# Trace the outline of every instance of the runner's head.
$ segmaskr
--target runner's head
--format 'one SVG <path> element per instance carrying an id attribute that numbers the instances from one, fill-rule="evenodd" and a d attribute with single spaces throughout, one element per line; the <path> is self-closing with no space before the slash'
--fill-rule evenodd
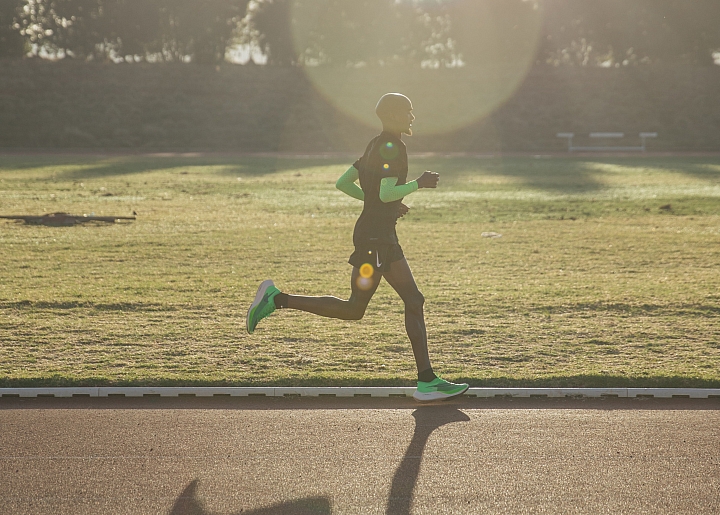
<path id="1" fill-rule="evenodd" d="M 415 118 L 412 112 L 413 107 L 410 99 L 406 96 L 399 93 L 387 93 L 381 97 L 376 107 L 376 113 L 383 125 L 384 130 L 394 133 L 412 135 L 412 122 Z"/>

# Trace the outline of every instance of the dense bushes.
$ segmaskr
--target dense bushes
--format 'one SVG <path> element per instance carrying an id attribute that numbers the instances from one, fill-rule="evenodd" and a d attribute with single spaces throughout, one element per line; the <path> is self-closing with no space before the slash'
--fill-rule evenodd
<path id="1" fill-rule="evenodd" d="M 66 61 L 55 63 L 39 60 L 22 61 L 0 61 L 0 148 L 116 148 L 245 151 L 359 151 L 376 130 L 337 112 L 313 87 L 300 68 L 227 65 L 218 67 L 175 64 L 153 64 L 115 65 Z M 661 136 L 649 144 L 651 150 L 720 150 L 720 102 L 720 67 L 677 66 L 614 69 L 536 66 L 512 98 L 485 118 L 451 133 L 430 137 L 419 131 L 410 141 L 410 151 L 444 151 L 463 152 L 563 150 L 564 143 L 554 135 L 558 132 L 624 131 L 629 134 L 656 130 Z M 427 75 L 447 73 L 442 70 L 424 70 Z M 418 105 L 415 112 L 422 117 L 424 106 Z"/>

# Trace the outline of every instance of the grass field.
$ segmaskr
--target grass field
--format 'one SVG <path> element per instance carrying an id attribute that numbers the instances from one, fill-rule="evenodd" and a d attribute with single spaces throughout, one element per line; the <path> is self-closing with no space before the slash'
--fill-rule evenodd
<path id="1" fill-rule="evenodd" d="M 139 215 L 135 223 L 52 228 L 0 220 L 0 386 L 41 385 L 412 385 L 415 367 L 404 330 L 402 304 L 383 282 L 362 322 L 343 322 L 286 310 L 262 322 L 252 337 L 244 332 L 244 314 L 259 282 L 268 277 L 289 293 L 349 295 L 351 231 L 361 205 L 334 189 L 334 182 L 352 160 L 296 158 L 0 156 L 0 214 L 38 214 L 61 211 L 102 215 Z M 397 227 L 402 244 L 425 298 L 431 354 L 436 370 L 449 379 L 469 380 L 474 386 L 720 386 L 720 161 L 710 158 L 411 158 L 411 178 L 427 168 L 441 173 L 440 189 L 415 193 L 406 199 L 412 211 Z M 481 238 L 489 230 L 503 234 L 500 238 Z"/>

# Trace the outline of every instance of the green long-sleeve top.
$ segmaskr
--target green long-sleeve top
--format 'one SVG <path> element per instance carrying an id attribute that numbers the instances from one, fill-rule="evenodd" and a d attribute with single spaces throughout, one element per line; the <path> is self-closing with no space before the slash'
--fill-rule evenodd
<path id="1" fill-rule="evenodd" d="M 407 183 L 402 185 L 397 185 L 398 177 L 386 177 L 381 180 L 379 196 L 381 201 L 385 203 L 393 202 L 402 198 L 413 192 L 418 190 L 419 186 L 416 180 Z M 359 172 L 353 165 L 336 181 L 336 188 L 348 195 L 359 200 L 364 201 L 364 192 L 356 183 L 359 178 Z"/>

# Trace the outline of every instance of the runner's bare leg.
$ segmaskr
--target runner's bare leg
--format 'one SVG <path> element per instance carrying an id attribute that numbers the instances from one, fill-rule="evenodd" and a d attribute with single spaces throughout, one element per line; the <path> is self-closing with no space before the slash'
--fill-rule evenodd
<path id="1" fill-rule="evenodd" d="M 417 286 L 407 260 L 404 259 L 391 263 L 389 271 L 384 274 L 385 278 L 405 303 L 405 327 L 412 346 L 418 372 L 422 372 L 431 368 L 428 350 L 426 329 L 423 310 L 424 298 Z"/>
<path id="2" fill-rule="evenodd" d="M 377 288 L 382 277 L 380 273 L 375 273 L 367 290 L 361 289 L 358 285 L 359 269 L 354 266 L 351 277 L 351 284 L 352 292 L 349 300 L 343 300 L 333 296 L 310 296 L 288 295 L 288 308 L 307 312 L 326 317 L 347 320 L 358 320 L 362 318 L 369 303 Z"/>

